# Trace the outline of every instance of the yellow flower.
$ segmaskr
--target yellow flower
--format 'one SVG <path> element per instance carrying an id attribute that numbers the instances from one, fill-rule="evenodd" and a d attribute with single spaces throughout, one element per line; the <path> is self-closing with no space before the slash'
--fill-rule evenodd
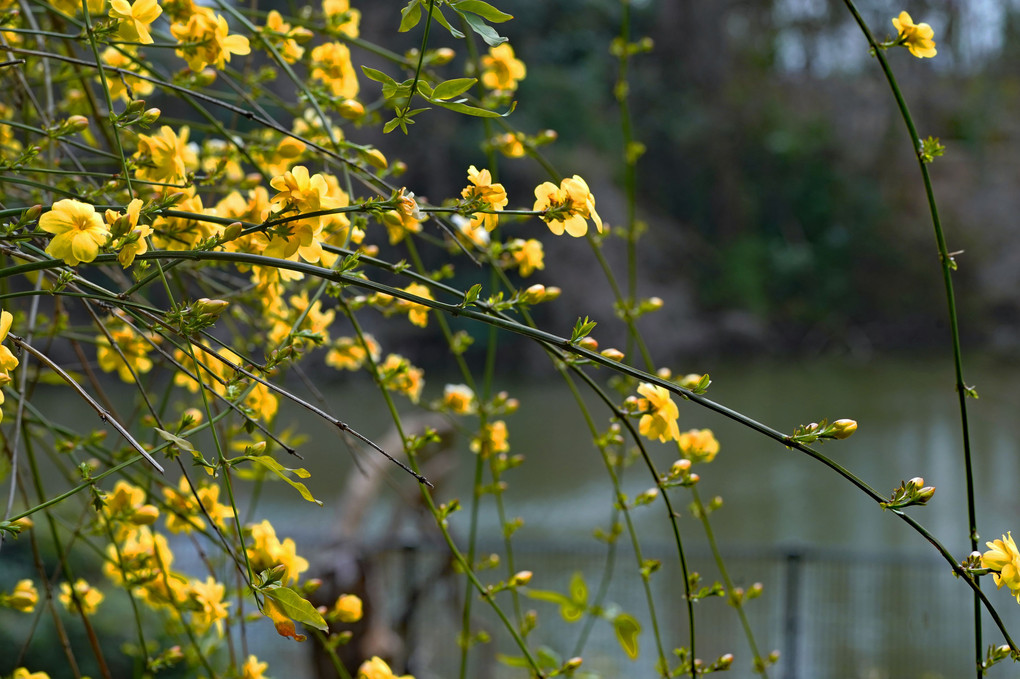
<path id="1" fill-rule="evenodd" d="M 82 262 L 91 262 L 98 256 L 100 247 L 105 244 L 110 234 L 109 229 L 93 206 L 73 199 L 63 199 L 54 204 L 51 210 L 38 219 L 41 230 L 54 234 L 45 252 L 55 258 L 62 259 L 70 266 L 75 266 Z"/>
<path id="2" fill-rule="evenodd" d="M 524 79 L 526 75 L 526 68 L 523 62 L 516 58 L 513 50 L 509 43 L 504 43 L 494 47 L 490 47 L 488 55 L 484 55 L 481 60 L 483 69 L 481 80 L 485 87 L 492 90 L 511 92 L 517 89 L 518 81 Z"/>
<path id="3" fill-rule="evenodd" d="M 71 16 L 74 16 L 82 11 L 82 3 L 78 0 L 51 0 L 50 3 L 59 10 Z M 105 0 L 87 0 L 87 5 L 89 13 L 94 19 L 99 17 L 103 12 L 105 4 Z"/>
<path id="4" fill-rule="evenodd" d="M 456 414 L 469 414 L 475 411 L 475 395 L 472 389 L 466 385 L 462 384 L 449 384 L 444 387 L 443 406 L 450 411 Z"/>
<path id="5" fill-rule="evenodd" d="M 218 633 L 222 634 L 222 622 L 228 615 L 227 608 L 231 603 L 223 601 L 225 586 L 210 576 L 203 582 L 197 580 L 191 581 L 191 588 L 192 596 L 201 609 L 193 612 L 191 620 L 198 633 L 203 634 L 215 624 Z"/>
<path id="6" fill-rule="evenodd" d="M 493 184 L 491 174 L 488 169 L 478 170 L 473 164 L 468 171 L 468 178 L 472 185 L 463 189 L 461 194 L 464 199 L 470 202 L 478 202 L 483 209 L 501 211 L 508 203 L 506 191 L 502 184 L 498 183 Z M 498 215 L 478 212 L 471 215 L 471 226 L 476 228 L 482 224 L 488 231 L 492 231 L 498 224 Z"/>
<path id="7" fill-rule="evenodd" d="M 255 655 L 249 655 L 246 661 L 241 668 L 242 672 L 241 679 L 264 679 L 264 674 L 269 664 L 265 662 L 259 662 Z"/>
<path id="8" fill-rule="evenodd" d="M 359 667 L 356 679 L 414 679 L 413 675 L 404 675 L 400 677 L 394 674 L 392 670 L 386 662 L 377 656 L 373 656 L 370 660 L 366 661 Z"/>
<path id="9" fill-rule="evenodd" d="M 45 672 L 42 671 L 30 673 L 25 667 L 18 667 L 14 672 L 11 679 L 50 679 L 49 675 Z"/>
<path id="10" fill-rule="evenodd" d="M 311 53 L 311 77 L 324 83 L 329 89 L 333 96 L 345 99 L 354 99 L 359 91 L 359 83 L 350 56 L 350 52 L 347 46 L 338 42 L 334 42 L 316 46 Z"/>
<path id="11" fill-rule="evenodd" d="M 563 179 L 559 187 L 547 181 L 535 188 L 536 201 L 533 210 L 547 212 L 540 217 L 555 235 L 562 235 L 565 230 L 570 236 L 579 237 L 585 235 L 588 228 L 586 220 L 593 219 L 598 231 L 602 232 L 602 221 L 595 209 L 595 200 L 586 183 L 579 175 Z"/>
<path id="12" fill-rule="evenodd" d="M 275 530 L 267 519 L 259 524 L 251 526 L 250 530 L 253 543 L 247 550 L 253 570 L 258 571 L 265 570 L 280 565 L 284 566 L 283 584 L 297 583 L 301 573 L 306 572 L 309 566 L 308 561 L 296 554 L 296 546 L 292 538 L 287 538 L 281 542 L 276 535 Z"/>
<path id="13" fill-rule="evenodd" d="M 185 23 L 176 22 L 171 25 L 171 32 L 181 45 L 176 54 L 187 61 L 189 68 L 197 72 L 211 64 L 222 69 L 226 62 L 230 61 L 232 54 L 245 55 L 251 53 L 248 38 L 240 35 L 229 35 L 229 28 L 224 17 L 215 13 L 207 7 L 197 7 Z"/>
<path id="14" fill-rule="evenodd" d="M 355 595 L 345 594 L 338 597 L 333 608 L 333 614 L 340 622 L 347 623 L 354 623 L 360 621 L 363 615 L 363 604 L 361 599 Z"/>
<path id="15" fill-rule="evenodd" d="M 85 580 L 79 578 L 74 585 L 74 593 L 77 598 L 76 602 L 72 597 L 72 587 L 66 582 L 61 582 L 59 599 L 68 611 L 76 610 L 80 606 L 83 613 L 87 615 L 94 614 L 98 606 L 104 599 L 102 592 L 88 584 Z"/>
<path id="16" fill-rule="evenodd" d="M 937 53 L 933 39 L 934 31 L 928 23 L 915 24 L 908 12 L 904 11 L 897 17 L 892 19 L 892 23 L 898 32 L 897 44 L 906 46 L 912 55 L 919 58 L 934 57 Z"/>
<path id="17" fill-rule="evenodd" d="M 146 238 L 154 232 L 151 226 L 138 224 L 141 209 L 144 203 L 141 199 L 133 199 L 128 205 L 124 214 L 119 213 L 113 210 L 105 210 L 105 220 L 115 234 L 120 237 L 110 246 L 118 252 L 118 260 L 126 269 L 138 254 L 144 254 L 148 249 Z"/>
<path id="18" fill-rule="evenodd" d="M 173 561 L 173 555 L 164 536 L 158 533 L 154 533 L 146 526 L 140 526 L 126 536 L 120 544 L 120 553 L 112 544 L 107 547 L 107 560 L 103 567 L 104 574 L 117 585 L 145 585 L 155 580 L 162 582 L 162 572 L 168 571 Z"/>
<path id="19" fill-rule="evenodd" d="M 1003 539 L 985 543 L 989 550 L 981 555 L 982 567 L 995 571 L 992 576 L 997 588 L 1001 588 L 1005 583 L 1020 604 L 1020 552 L 1010 533 L 1001 537 Z"/>
<path id="20" fill-rule="evenodd" d="M 401 210 L 389 210 L 381 215 L 380 219 L 388 231 L 389 243 L 392 245 L 402 241 L 407 234 L 421 232 L 422 229 L 421 222 L 413 213 L 409 213 Z"/>
<path id="21" fill-rule="evenodd" d="M 13 609 L 22 612 L 29 613 L 33 611 L 38 601 L 38 592 L 31 579 L 23 579 L 16 584 L 12 592 L 8 595 L 0 595 L 0 602 Z"/>
<path id="22" fill-rule="evenodd" d="M 680 435 L 677 439 L 679 447 L 684 457 L 695 463 L 700 462 L 711 462 L 719 451 L 720 446 L 712 431 L 708 429 L 697 430 L 693 429 Z"/>
<path id="23" fill-rule="evenodd" d="M 305 50 L 298 44 L 309 39 L 313 35 L 310 31 L 302 27 L 295 28 L 284 21 L 282 15 L 276 10 L 271 10 L 267 17 L 267 22 L 262 32 L 267 38 L 270 44 L 276 47 L 285 61 L 289 63 L 294 63 L 302 57 Z"/>
<path id="24" fill-rule="evenodd" d="M 506 156 L 512 158 L 517 158 L 522 157 L 527 153 L 522 141 L 522 136 L 518 133 L 506 133 L 496 136 L 491 142 L 493 146 Z"/>
<path id="25" fill-rule="evenodd" d="M 361 342 L 356 338 L 348 337 L 343 337 L 338 339 L 334 346 L 328 352 L 325 360 L 327 364 L 338 369 L 357 370 L 365 363 L 367 357 L 365 349 Z M 381 348 L 371 335 L 364 334 L 364 341 L 368 348 L 374 362 L 378 361 L 381 355 Z"/>
<path id="26" fill-rule="evenodd" d="M 641 383 L 637 390 L 644 398 L 638 400 L 638 408 L 644 413 L 639 422 L 639 430 L 641 434 L 651 439 L 657 439 L 662 442 L 679 439 L 680 435 L 677 422 L 679 414 L 678 408 L 671 398 L 669 391 L 660 386 L 647 383 Z"/>
<path id="27" fill-rule="evenodd" d="M 139 525 L 150 525 L 155 522 L 159 512 L 157 508 L 150 504 L 145 504 L 145 491 L 120 479 L 116 484 L 112 493 L 108 494 L 102 511 L 109 521 L 120 524 L 129 524 L 120 526 L 117 533 L 119 539 L 123 539 Z"/>
<path id="28" fill-rule="evenodd" d="M 323 0 L 322 7 L 330 28 L 351 38 L 359 38 L 359 26 L 361 14 L 359 10 L 350 8 L 349 0 Z"/>
<path id="29" fill-rule="evenodd" d="M 194 529 L 203 530 L 207 525 L 201 515 L 201 511 L 186 477 L 181 475 L 178 488 L 164 487 L 162 491 L 167 504 L 166 527 L 171 533 L 178 533 L 182 532 L 189 533 Z"/>
<path id="30" fill-rule="evenodd" d="M 417 303 L 404 300 L 399 300 L 398 307 L 402 310 L 406 309 L 408 313 L 408 318 L 413 325 L 420 327 L 426 327 L 428 322 L 429 307 Z M 403 290 L 407 293 L 430 300 L 434 299 L 428 287 L 419 283 L 412 283 Z"/>
<path id="31" fill-rule="evenodd" d="M 509 249 L 514 262 L 518 265 L 521 277 L 528 277 L 536 270 L 540 270 L 544 269 L 544 251 L 542 243 L 535 239 L 515 239 L 509 243 Z"/>
<path id="32" fill-rule="evenodd" d="M 136 41 L 146 45 L 154 42 L 149 32 L 149 25 L 162 14 L 162 10 L 156 0 L 136 0 L 132 5 L 126 0 L 110 0 L 109 16 L 120 21 L 119 28 L 119 36 L 127 41 Z"/>
<path id="33" fill-rule="evenodd" d="M 508 452 L 510 448 L 508 441 L 508 431 L 504 420 L 499 420 L 485 425 L 481 432 L 472 441 L 470 446 L 471 451 L 480 454 L 484 459 L 494 454 Z"/>
<path id="34" fill-rule="evenodd" d="M 6 372 L 14 369 L 19 365 L 19 361 L 7 346 L 0 345 L 0 371 Z M 0 312 L 0 342 L 3 342 L 8 336 L 13 320 L 13 315 L 9 312 L 4 310 Z"/>
<path id="35" fill-rule="evenodd" d="M 129 87 L 135 97 L 144 97 L 152 93 L 155 85 L 149 81 L 131 76 L 107 75 L 106 82 L 112 99 L 121 99 L 125 101 L 130 101 Z M 118 48 L 109 47 L 104 50 L 101 56 L 103 63 L 115 68 L 130 70 L 139 69 L 138 65 L 128 57 L 134 53 L 130 46 L 122 45 Z"/>
<path id="36" fill-rule="evenodd" d="M 198 162 L 196 148 L 188 143 L 189 130 L 187 126 L 181 128 L 180 137 L 171 127 L 163 125 L 157 135 L 139 134 L 138 139 L 138 149 L 133 158 L 137 160 L 136 177 L 141 180 L 157 182 L 180 183 L 186 180 L 188 171 L 198 167 Z M 178 205 L 177 209 L 186 210 L 187 208 Z"/>
<path id="37" fill-rule="evenodd" d="M 97 357 L 100 368 L 107 373 L 117 371 L 120 378 L 127 383 L 135 383 L 137 375 L 149 372 L 153 366 L 152 360 L 148 358 L 148 353 L 152 348 L 152 344 L 159 341 L 158 335 L 152 335 L 147 338 L 136 333 L 134 329 L 124 323 L 108 332 L 119 352 L 111 345 L 110 340 L 106 335 L 97 336 Z"/>
<path id="38" fill-rule="evenodd" d="M 389 354 L 379 367 L 380 379 L 386 389 L 406 394 L 413 403 L 417 403 L 424 385 L 423 370 L 415 367 L 405 358 L 396 354 Z"/>

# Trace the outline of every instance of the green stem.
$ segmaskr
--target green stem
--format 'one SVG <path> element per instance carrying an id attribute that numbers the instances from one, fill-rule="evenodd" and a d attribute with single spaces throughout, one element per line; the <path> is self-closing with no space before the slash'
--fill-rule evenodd
<path id="1" fill-rule="evenodd" d="M 941 264 L 950 328 L 962 438 L 970 548 L 972 552 L 978 550 L 979 536 L 977 526 L 971 444 L 967 408 L 968 388 L 963 378 L 962 355 L 958 316 L 952 279 L 953 261 L 947 246 L 939 215 L 929 171 L 922 153 L 922 142 L 906 102 L 884 52 L 855 6 L 853 0 L 843 0 L 863 33 L 879 63 L 889 85 L 911 140 L 921 174 Z M 979 599 L 975 592 L 973 621 L 978 679 L 985 675 L 981 666 L 983 655 L 981 608 Z"/>

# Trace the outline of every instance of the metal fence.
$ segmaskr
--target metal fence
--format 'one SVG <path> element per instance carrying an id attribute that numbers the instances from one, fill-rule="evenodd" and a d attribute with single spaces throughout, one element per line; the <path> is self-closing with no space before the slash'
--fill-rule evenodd
<path id="1" fill-rule="evenodd" d="M 971 591 L 954 577 L 946 562 L 934 558 L 885 553 L 868 553 L 810 548 L 728 550 L 724 557 L 736 585 L 746 587 L 761 581 L 765 594 L 744 607 L 762 653 L 779 650 L 782 658 L 769 672 L 769 677 L 784 679 L 950 679 L 974 675 Z M 373 564 L 384 571 L 394 603 L 411 594 L 418 598 L 404 629 L 409 650 L 409 670 L 419 679 L 457 677 L 460 652 L 453 642 L 460 628 L 460 603 L 464 596 L 462 579 L 442 575 L 448 555 L 438 546 L 417 545 L 381 552 Z M 582 653 L 585 668 L 606 677 L 655 677 L 655 645 L 648 614 L 648 603 L 633 555 L 621 546 L 604 606 L 633 614 L 642 624 L 640 659 L 631 662 L 622 651 L 608 622 L 597 620 Z M 597 546 L 515 542 L 515 568 L 534 571 L 531 587 L 566 591 L 572 573 L 582 572 L 593 597 L 605 565 L 605 550 Z M 725 652 L 737 656 L 729 677 L 752 677 L 751 654 L 735 612 L 721 596 L 696 602 L 697 656 L 709 662 Z M 652 576 L 651 586 L 665 652 L 673 660 L 672 648 L 686 645 L 689 637 L 683 587 L 675 552 L 663 547 L 645 550 L 645 557 L 661 560 L 662 568 Z M 524 675 L 500 660 L 500 654 L 519 655 L 489 607 L 476 599 L 473 628 L 490 631 L 494 641 L 478 645 L 472 652 L 471 679 L 500 679 Z M 537 611 L 539 624 L 529 636 L 529 645 L 571 656 L 584 622 L 565 623 L 555 605 L 521 597 L 520 609 Z M 688 554 L 691 569 L 702 573 L 704 585 L 714 582 L 716 570 L 708 553 Z M 1018 606 L 1003 593 L 990 592 L 1008 625 L 1018 623 Z M 1009 662 L 994 669 L 988 677 L 1016 676 Z M 497 595 L 502 607 L 513 616 L 514 605 L 508 592 Z M 996 629 L 985 622 L 986 643 L 1001 643 Z M 487 581 L 505 578 L 504 564 Z"/>

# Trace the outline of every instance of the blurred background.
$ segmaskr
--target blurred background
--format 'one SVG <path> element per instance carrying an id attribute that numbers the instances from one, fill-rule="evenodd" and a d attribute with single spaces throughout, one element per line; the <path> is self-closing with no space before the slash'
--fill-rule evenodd
<path id="1" fill-rule="evenodd" d="M 633 39 L 649 36 L 655 49 L 632 60 L 629 83 L 637 138 L 648 147 L 638 167 L 638 216 L 649 228 L 640 243 L 639 296 L 662 296 L 665 307 L 639 321 L 657 363 L 681 373 L 711 373 L 710 397 L 783 431 L 824 418 L 856 418 L 861 427 L 851 440 L 825 444 L 824 451 L 885 493 L 915 475 L 938 488 L 930 506 L 910 510 L 961 559 L 969 552 L 958 422 L 943 285 L 925 197 L 910 143 L 882 75 L 844 5 L 836 0 L 632 0 Z M 700 470 L 702 498 L 725 498 L 712 520 L 737 585 L 765 584 L 765 594 L 746 608 L 763 652 L 783 653 L 771 676 L 786 679 L 952 679 L 973 674 L 970 595 L 922 539 L 820 465 L 706 411 L 681 403 L 681 429 L 712 427 L 723 447 L 716 461 Z M 942 0 L 904 5 L 864 0 L 856 3 L 878 38 L 893 37 L 891 18 L 903 10 L 934 28 L 938 57 L 919 61 L 902 48 L 888 54 L 921 134 L 939 137 L 948 149 L 930 168 L 950 249 L 957 252 L 956 286 L 968 380 L 982 396 L 971 407 L 982 541 L 1020 527 L 1018 401 L 1020 329 L 1020 116 L 1020 0 Z M 514 539 L 517 568 L 535 571 L 534 588 L 563 590 L 579 570 L 594 591 L 606 554 L 591 532 L 609 521 L 612 490 L 567 388 L 551 381 L 547 356 L 527 342 L 501 335 L 499 371 L 522 409 L 509 420 L 511 449 L 529 462 L 508 474 L 507 508 L 525 523 Z M 617 65 L 608 48 L 619 29 L 620 4 L 612 0 L 503 0 L 494 4 L 516 17 L 500 27 L 529 69 L 510 122 L 530 134 L 554 128 L 560 139 L 542 150 L 562 173 L 586 178 L 609 225 L 623 225 L 619 112 L 612 94 Z M 387 467 L 384 484 L 366 515 L 357 551 L 385 582 L 379 606 L 405 639 L 400 655 L 418 679 L 456 676 L 459 585 L 444 569 L 446 554 L 408 503 L 417 490 L 404 474 Z M 279 422 L 310 437 L 302 451 L 321 509 L 300 502 L 288 487 L 269 487 L 253 521 L 267 517 L 325 572 L 333 568 L 344 478 L 358 473 L 351 460 L 372 458 L 319 421 L 285 409 Z M 480 121 L 435 110 L 417 118 L 410 140 L 352 129 L 349 138 L 373 143 L 411 168 L 400 182 L 437 202 L 460 193 L 468 164 L 485 165 Z M 583 241 L 550 238 L 543 224 L 535 220 L 505 226 L 507 236 L 542 238 L 547 269 L 526 280 L 562 286 L 561 300 L 535 308 L 541 327 L 566 335 L 579 313 L 601 322 L 594 333 L 603 346 L 623 345 L 608 289 Z M 595 626 L 584 666 L 607 677 L 653 676 L 650 634 L 631 554 L 622 547 L 609 600 L 645 625 L 639 664 L 623 657 L 607 623 Z M 668 649 L 687 641 L 680 584 L 660 503 L 636 512 L 648 556 L 664 561 L 654 580 Z M 366 316 L 365 325 L 389 351 L 405 351 L 427 374 L 425 401 L 441 396 L 449 352 L 439 335 Z M 375 440 L 390 431 L 381 398 L 366 380 L 333 373 L 321 378 L 332 412 Z M 751 677 L 749 655 L 733 612 L 720 598 L 698 603 L 703 659 L 731 651 L 738 657 L 730 676 Z M 308 649 L 255 624 L 249 641 L 264 650 L 271 676 L 313 676 Z M 362 36 L 398 51 L 416 46 L 419 33 L 394 37 L 396 3 L 353 2 L 363 13 Z M 531 207 L 533 186 L 549 178 L 529 160 L 505 160 L 498 169 L 513 207 Z M 471 497 L 470 431 L 460 430 L 453 445 L 457 461 L 436 491 L 439 502 Z M 541 614 L 534 641 L 563 651 L 573 646 L 579 627 L 560 622 L 555 606 L 526 601 Z M 700 525 L 683 509 L 681 522 L 694 567 L 715 580 Z M 481 651 L 471 677 L 522 676 L 494 659 L 513 650 L 500 641 Z M 502 550 L 497 511 L 487 502 L 482 511 L 483 550 Z M 1020 607 L 986 581 L 985 588 L 1013 630 L 1020 629 Z M 652 485 L 645 471 L 634 468 L 623 479 L 631 496 Z M 480 359 L 487 330 L 463 324 L 477 339 L 467 358 Z M 610 239 L 606 256 L 623 265 L 623 240 Z M 434 46 L 449 45 L 464 59 L 463 45 L 434 30 Z M 474 282 L 468 264 L 461 264 L 455 285 Z M 361 78 L 363 99 L 374 98 L 378 85 Z M 1001 664 L 989 677 L 1014 677 L 1015 667 Z M 498 626 L 476 605 L 480 621 L 498 637 Z M 456 533 L 467 533 L 464 511 L 451 519 Z M 986 619 L 985 644 L 1002 642 Z M 664 469 L 674 453 L 653 450 Z M 591 402 L 602 427 L 607 413 Z M 176 550 L 185 570 L 187 544 Z"/>

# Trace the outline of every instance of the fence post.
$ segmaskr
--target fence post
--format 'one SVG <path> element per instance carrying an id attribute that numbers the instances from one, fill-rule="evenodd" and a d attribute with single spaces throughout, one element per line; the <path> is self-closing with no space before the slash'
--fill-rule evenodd
<path id="1" fill-rule="evenodd" d="M 785 581 L 784 614 L 784 645 L 783 654 L 785 669 L 785 679 L 798 679 L 798 660 L 797 653 L 800 634 L 800 625 L 799 614 L 800 610 L 801 578 L 803 566 L 803 551 L 792 549 L 786 552 L 785 561 L 786 576 Z"/>

